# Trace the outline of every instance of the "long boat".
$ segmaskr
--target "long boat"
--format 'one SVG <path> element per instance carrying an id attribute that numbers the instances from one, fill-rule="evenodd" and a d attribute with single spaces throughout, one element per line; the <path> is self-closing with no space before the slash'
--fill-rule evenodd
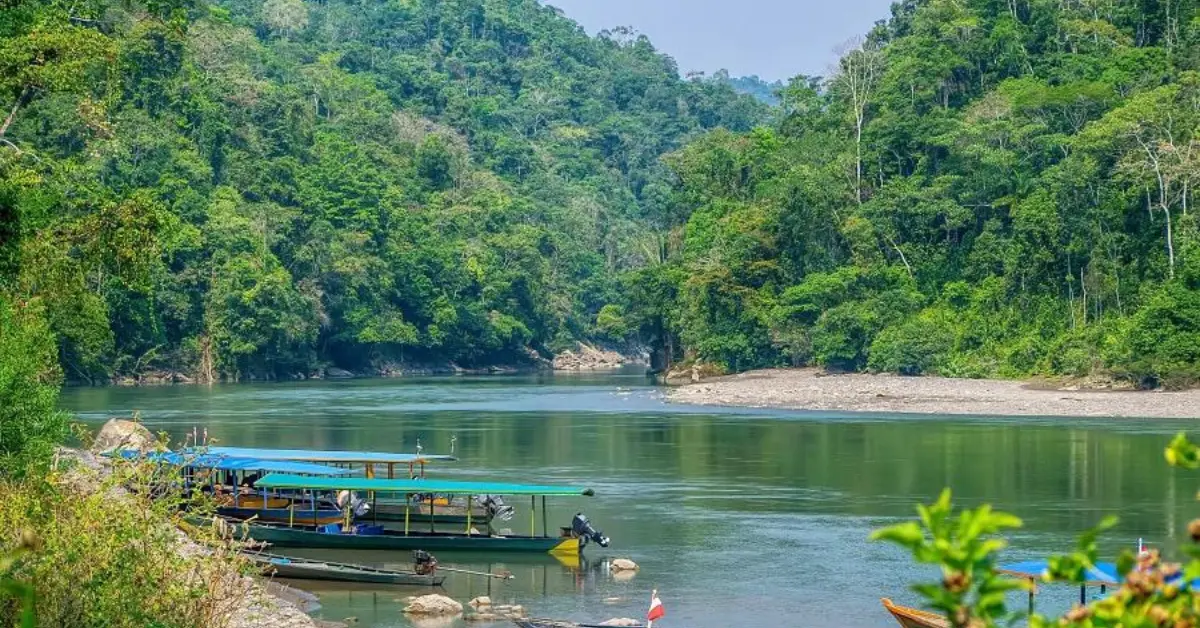
<path id="1" fill-rule="evenodd" d="M 886 610 L 895 618 L 902 628 L 949 628 L 949 621 L 943 616 L 931 612 L 894 604 L 890 599 L 884 597 L 881 601 Z"/>
<path id="2" fill-rule="evenodd" d="M 527 618 L 523 619 L 513 619 L 512 622 L 520 628 L 610 628 L 611 624 L 599 624 L 579 623 L 559 620 L 532 618 Z M 628 628 L 645 628 L 645 624 L 636 624 Z"/>
<path id="3" fill-rule="evenodd" d="M 431 463 L 457 461 L 453 455 L 304 449 L 283 449 L 211 446 L 189 450 L 198 454 L 304 464 L 335 465 L 346 474 L 361 472 L 367 478 L 384 477 L 391 479 L 424 477 L 426 465 Z M 465 525 L 468 519 L 465 504 L 451 503 L 445 496 L 426 496 L 409 505 L 393 500 L 378 500 L 371 511 L 359 520 L 387 524 L 405 521 L 406 515 L 411 524 Z M 277 511 L 259 513 L 246 509 L 238 511 L 225 511 L 220 514 L 237 519 L 247 519 L 257 515 L 260 520 L 275 522 L 288 522 L 290 513 Z M 467 500 L 472 510 L 470 519 L 477 523 L 482 522 L 489 516 L 488 509 Z M 340 520 L 339 512 L 321 512 L 317 514 L 318 523 L 330 523 Z M 313 523 L 313 513 L 306 512 L 299 517 L 308 523 Z M 433 500 L 433 504 L 420 505 L 429 500 Z"/>
<path id="4" fill-rule="evenodd" d="M 494 534 L 487 522 L 480 522 L 488 531 L 476 532 L 470 519 L 461 532 L 438 531 L 433 523 L 428 530 L 415 528 L 410 518 L 401 530 L 390 530 L 378 525 L 352 524 L 303 525 L 300 517 L 286 525 L 261 523 L 254 521 L 235 523 L 239 533 L 245 532 L 252 539 L 282 547 L 387 550 L 530 552 L 578 555 L 590 540 L 607 547 L 608 539 L 592 528 L 584 515 L 576 515 L 570 526 L 551 536 L 544 502 L 547 496 L 593 496 L 594 492 L 586 488 L 482 482 L 460 482 L 425 480 L 393 480 L 362 478 L 309 477 L 284 474 L 270 474 L 255 483 L 261 491 L 360 492 L 371 495 L 390 494 L 403 497 L 403 503 L 409 504 L 413 495 L 433 494 L 471 497 L 477 495 L 527 495 L 531 497 L 530 535 Z M 542 534 L 538 536 L 535 505 L 537 496 L 542 496 Z"/>
<path id="5" fill-rule="evenodd" d="M 243 553 L 242 556 L 256 564 L 265 574 L 282 578 L 411 586 L 440 586 L 445 581 L 445 576 L 384 569 L 358 565 L 259 553 Z"/>
<path id="6" fill-rule="evenodd" d="M 182 452 L 121 450 L 112 454 L 123 459 L 176 467 L 180 469 L 186 486 L 212 492 L 217 514 L 232 519 L 256 519 L 267 522 L 289 523 L 298 519 L 316 525 L 338 522 L 343 519 L 343 512 L 332 503 L 314 501 L 300 505 L 293 495 L 264 494 L 244 485 L 253 483 L 254 479 L 266 473 L 274 472 L 328 477 L 351 474 L 351 470 L 308 462 L 271 458 L 258 458 L 227 452 L 192 450 Z"/>

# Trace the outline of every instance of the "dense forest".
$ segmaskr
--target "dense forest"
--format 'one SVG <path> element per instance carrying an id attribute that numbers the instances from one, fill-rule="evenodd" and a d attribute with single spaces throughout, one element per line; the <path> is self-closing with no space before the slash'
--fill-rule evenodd
<path id="1" fill-rule="evenodd" d="M 0 105 L 7 116 L 0 131 L 0 285 L 16 307 L 35 309 L 57 342 L 63 373 L 73 380 L 98 382 L 158 369 L 201 379 L 302 376 L 330 365 L 354 369 L 450 362 L 465 366 L 530 363 L 580 339 L 604 336 L 602 308 L 620 299 L 619 273 L 663 260 L 659 224 L 668 224 L 674 177 L 660 157 L 709 129 L 750 130 L 768 116 L 766 106 L 716 80 L 681 80 L 674 62 L 627 28 L 589 38 L 578 25 L 532 0 L 305 2 L 298 0 L 87 2 L 28 0 L 0 8 Z"/>
<path id="2" fill-rule="evenodd" d="M 1200 230 L 1191 201 L 1200 164 L 1200 3 L 1192 0 L 905 0 L 846 52 L 832 77 L 799 76 L 781 87 L 722 74 L 681 78 L 674 62 L 627 28 L 588 36 L 564 14 L 533 0 L 207 0 L 89 1 L 23 0 L 0 10 L 0 332 L 4 345 L 40 347 L 74 381 L 101 382 L 160 369 L 201 380 L 302 376 L 330 366 L 378 371 L 418 364 L 498 365 L 535 362 L 581 340 L 650 347 L 664 361 L 697 361 L 725 371 L 786 364 L 964 376 L 1112 376 L 1145 385 L 1189 386 L 1200 374 Z"/>
<path id="3" fill-rule="evenodd" d="M 783 92 L 779 122 L 745 133 L 717 130 L 665 158 L 675 176 L 667 263 L 638 271 L 627 310 L 646 330 L 663 329 L 688 355 L 731 369 L 783 364 L 961 376 L 1111 376 L 1147 386 L 1193 384 L 1200 371 L 1200 257 L 1192 177 L 1200 171 L 1200 4 L 1189 0 L 906 0 L 843 57 L 834 77 L 796 77 Z"/>

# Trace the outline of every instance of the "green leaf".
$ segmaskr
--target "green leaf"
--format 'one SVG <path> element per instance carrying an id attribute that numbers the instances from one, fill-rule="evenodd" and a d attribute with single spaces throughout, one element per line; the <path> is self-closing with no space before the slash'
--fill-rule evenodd
<path id="1" fill-rule="evenodd" d="M 916 522 L 909 521 L 873 531 L 869 538 L 873 541 L 888 541 L 911 549 L 921 545 L 925 539 L 922 529 Z"/>

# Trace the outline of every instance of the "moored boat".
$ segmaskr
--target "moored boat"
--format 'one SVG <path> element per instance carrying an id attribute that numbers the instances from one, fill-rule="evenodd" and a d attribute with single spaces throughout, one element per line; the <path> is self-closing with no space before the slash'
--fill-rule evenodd
<path id="1" fill-rule="evenodd" d="M 271 575 L 282 578 L 412 586 L 439 586 L 445 581 L 445 576 L 376 568 L 367 566 L 257 553 L 244 553 L 243 556 L 260 567 L 266 575 Z"/>
<path id="2" fill-rule="evenodd" d="M 392 480 L 365 478 L 325 478 L 278 474 L 271 474 L 256 481 L 256 487 L 264 491 L 285 491 L 351 493 L 366 493 L 374 503 L 381 494 L 397 495 L 406 506 L 408 516 L 402 530 L 389 530 L 382 526 L 359 523 L 352 525 L 305 525 L 298 519 L 286 525 L 265 524 L 254 521 L 238 524 L 250 538 L 282 547 L 388 550 L 452 550 L 514 552 L 542 552 L 554 554 L 579 554 L 590 540 L 606 547 L 609 540 L 591 527 L 585 515 L 577 514 L 570 525 L 552 535 L 546 518 L 545 497 L 550 496 L 592 496 L 594 491 L 585 488 L 481 482 L 458 482 L 423 480 Z M 474 522 L 467 510 L 467 523 L 461 532 L 438 531 L 432 523 L 427 530 L 414 528 L 411 516 L 413 495 L 464 496 L 468 504 L 475 495 L 530 495 L 530 535 L 497 534 L 490 528 L 490 519 Z M 542 497 L 542 535 L 537 534 L 535 503 L 537 495 Z M 471 523 L 475 523 L 487 530 L 480 532 Z"/>
<path id="3" fill-rule="evenodd" d="M 903 628 L 949 628 L 949 623 L 945 617 L 931 612 L 894 604 L 890 599 L 884 597 L 881 601 L 886 610 L 894 617 Z"/>
<path id="4" fill-rule="evenodd" d="M 236 536 L 246 535 L 251 539 L 278 547 L 323 549 L 344 549 L 406 551 L 421 549 L 432 551 L 535 552 L 555 554 L 577 554 L 583 550 L 580 537 L 510 536 L 420 531 L 411 530 L 407 533 L 376 526 L 357 524 L 347 531 L 339 523 L 320 526 L 292 525 L 232 521 L 231 525 Z"/>
<path id="5" fill-rule="evenodd" d="M 530 618 L 524 619 L 515 619 L 511 621 L 520 628 L 609 628 L 612 625 L 580 623 L 548 619 Z M 645 628 L 645 624 L 636 624 L 628 627 L 631 628 Z"/>

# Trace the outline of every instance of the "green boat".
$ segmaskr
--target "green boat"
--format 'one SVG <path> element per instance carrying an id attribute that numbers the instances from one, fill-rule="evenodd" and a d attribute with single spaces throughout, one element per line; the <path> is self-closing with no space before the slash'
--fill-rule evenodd
<path id="1" fill-rule="evenodd" d="M 446 576 L 431 574 L 419 574 L 412 571 L 401 571 L 358 565 L 269 554 L 248 552 L 241 556 L 254 563 L 264 574 L 280 578 L 410 586 L 441 586 Z"/>
<path id="2" fill-rule="evenodd" d="M 299 521 L 291 525 L 250 522 L 233 522 L 235 529 L 255 540 L 282 547 L 408 551 L 418 549 L 433 551 L 536 552 L 560 555 L 579 555 L 589 541 L 607 547 L 610 540 L 594 529 L 585 515 L 577 514 L 569 525 L 552 535 L 546 517 L 545 500 L 547 496 L 592 496 L 595 492 L 585 488 L 483 482 L 458 482 L 421 479 L 395 480 L 368 478 L 350 478 L 312 477 L 272 473 L 258 480 L 254 485 L 263 491 L 360 492 L 367 494 L 374 503 L 380 495 L 400 496 L 408 514 L 402 528 L 394 531 L 381 526 L 362 523 L 348 524 L 304 525 Z M 466 496 L 468 504 L 474 496 L 495 495 L 530 496 L 530 535 L 497 535 L 491 528 L 489 520 L 475 521 L 467 510 L 463 532 L 438 531 L 432 522 L 427 530 L 413 526 L 412 515 L 417 505 L 412 504 L 412 495 Z M 536 499 L 542 497 L 542 535 L 537 535 Z M 487 531 L 477 532 L 472 525 L 482 525 Z"/>

